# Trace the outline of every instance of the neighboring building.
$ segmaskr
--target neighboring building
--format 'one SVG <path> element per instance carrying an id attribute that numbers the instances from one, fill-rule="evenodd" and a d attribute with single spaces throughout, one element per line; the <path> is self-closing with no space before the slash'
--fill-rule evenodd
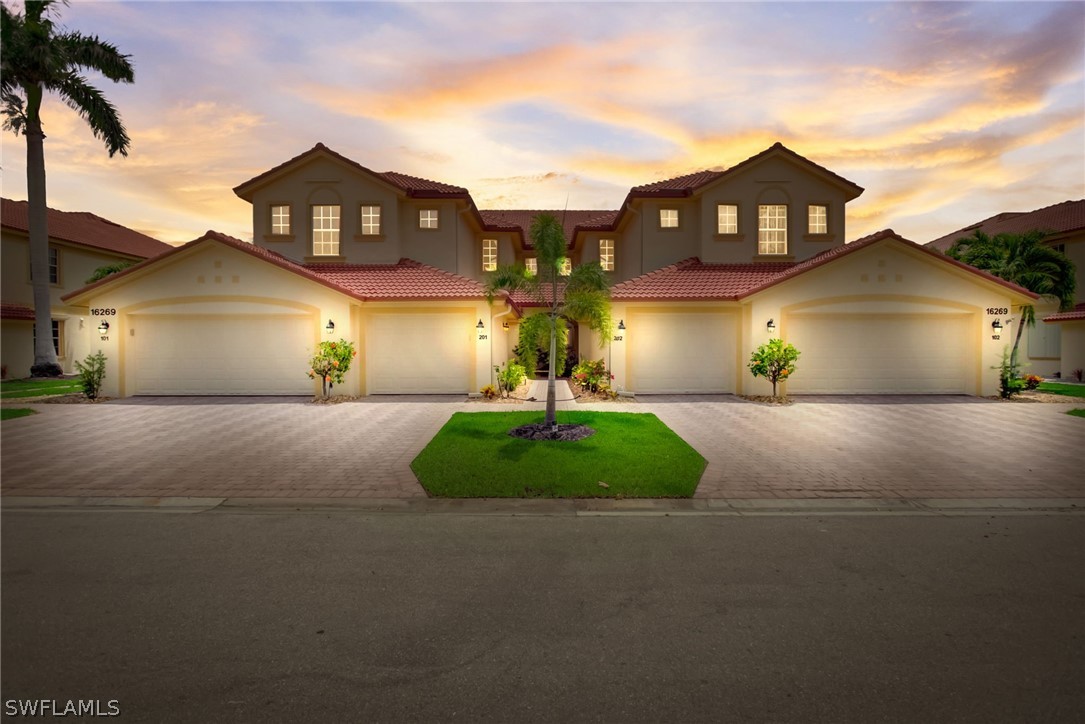
<path id="1" fill-rule="evenodd" d="M 308 356 L 320 339 L 349 339 L 360 351 L 342 392 L 349 394 L 474 393 L 492 381 L 493 367 L 510 358 L 519 318 L 530 311 L 531 300 L 502 296 L 490 307 L 482 294 L 486 273 L 500 264 L 535 262 L 528 229 L 539 211 L 479 210 L 465 188 L 391 172 L 374 172 L 318 143 L 310 150 L 236 187 L 236 194 L 253 204 L 254 245 L 210 231 L 191 243 L 64 297 L 69 305 L 117 311 L 96 343 L 117 366 L 106 380 L 106 394 L 309 394 L 319 387 L 306 377 Z M 1036 298 L 1027 291 L 884 231 L 846 246 L 845 205 L 864 189 L 777 144 L 727 171 L 707 171 L 632 188 L 619 210 L 553 211 L 564 223 L 572 265 L 597 260 L 614 275 L 614 319 L 623 322 L 606 341 L 575 325 L 573 337 L 582 357 L 607 357 L 619 389 L 640 393 L 768 393 L 769 384 L 750 375 L 745 364 L 755 347 L 774 336 L 795 343 L 802 353 L 797 374 L 787 384 L 791 393 L 997 393 L 996 365 L 1004 342 L 993 338 L 992 322 L 1009 318 L 1002 310 Z"/>
<path id="2" fill-rule="evenodd" d="M 122 262 L 138 262 L 170 250 L 170 246 L 145 235 L 86 212 L 67 212 L 48 209 L 49 244 L 49 267 L 53 340 L 61 367 L 68 373 L 74 372 L 74 361 L 83 359 L 90 351 L 89 330 L 92 325 L 85 307 L 68 305 L 61 299 L 65 294 L 83 287 L 97 268 Z M 0 264 L 2 271 L 0 317 L 2 363 L 9 378 L 26 377 L 33 362 L 34 309 L 30 270 L 27 202 L 0 199 Z"/>
<path id="3" fill-rule="evenodd" d="M 1076 298 L 1081 299 L 1085 292 L 1085 199 L 1067 201 L 1029 212 L 1003 212 L 927 243 L 927 247 L 944 252 L 957 240 L 970 237 L 978 230 L 992 237 L 1001 234 L 1020 234 L 1038 230 L 1046 233 L 1045 243 L 1065 254 L 1075 265 Z M 1079 325 L 1058 323 L 1070 321 L 1061 316 L 1046 324 L 1041 322 L 1058 312 L 1058 303 L 1042 299 L 1036 306 L 1036 325 L 1022 332 L 1021 348 L 1025 372 L 1049 377 L 1060 372 L 1066 378 L 1076 369 L 1081 367 L 1080 361 L 1085 355 L 1085 342 L 1072 331 Z M 1063 358 L 1068 354 L 1069 358 L 1079 360 L 1076 364 Z"/>

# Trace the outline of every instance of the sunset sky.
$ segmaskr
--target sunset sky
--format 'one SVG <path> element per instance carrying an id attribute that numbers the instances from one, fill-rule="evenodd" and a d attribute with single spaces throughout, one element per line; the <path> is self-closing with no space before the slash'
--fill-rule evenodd
<path id="1" fill-rule="evenodd" d="M 54 98 L 43 109 L 50 207 L 93 212 L 166 241 L 191 240 L 208 228 L 251 239 L 251 207 L 232 193 L 232 187 L 320 142 L 376 171 L 397 171 L 467 187 L 480 208 L 617 209 L 631 186 L 708 168 L 726 168 L 778 142 L 867 188 L 848 208 L 849 239 L 886 227 L 922 243 L 1004 210 L 1029 210 L 1085 195 L 1085 3 L 633 3 L 93 2 L 74 0 L 61 11 L 61 24 L 112 41 L 135 62 L 136 83 L 128 86 L 98 83 L 119 108 L 133 141 L 129 157 L 111 158 L 78 117 Z M 6 131 L 2 138 L 3 196 L 26 199 L 24 140 Z"/>

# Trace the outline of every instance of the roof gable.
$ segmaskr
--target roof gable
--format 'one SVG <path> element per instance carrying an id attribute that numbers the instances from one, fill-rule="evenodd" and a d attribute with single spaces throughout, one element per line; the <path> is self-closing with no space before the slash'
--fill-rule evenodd
<path id="1" fill-rule="evenodd" d="M 145 259 L 165 253 L 175 247 L 88 212 L 70 212 L 47 208 L 47 221 L 49 238 L 129 257 Z M 28 202 L 2 198 L 0 202 L 0 224 L 3 228 L 29 234 Z"/>
<path id="2" fill-rule="evenodd" d="M 925 246 L 943 251 L 947 250 L 958 239 L 971 236 L 975 231 L 981 231 L 990 236 L 1001 234 L 1021 234 L 1034 230 L 1044 231 L 1053 236 L 1085 231 L 1085 199 L 1069 200 L 1028 212 L 1003 212 L 929 242 Z"/>

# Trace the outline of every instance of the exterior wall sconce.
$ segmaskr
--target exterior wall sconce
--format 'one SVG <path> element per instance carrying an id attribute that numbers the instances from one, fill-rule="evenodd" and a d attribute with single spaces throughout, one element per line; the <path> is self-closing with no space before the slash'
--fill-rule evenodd
<path id="1" fill-rule="evenodd" d="M 502 329 L 506 331 L 510 330 L 510 326 L 508 321 L 504 321 L 502 325 Z"/>
<path id="2" fill-rule="evenodd" d="M 104 335 L 108 334 L 110 326 L 108 322 L 104 321 L 99 324 L 97 329 L 100 335 Z"/>
<path id="3" fill-rule="evenodd" d="M 766 328 L 769 333 L 774 333 L 776 330 L 776 325 L 773 318 L 770 318 L 766 324 Z"/>
<path id="4" fill-rule="evenodd" d="M 619 321 L 618 329 L 621 330 L 626 330 L 626 326 L 624 323 L 624 319 L 623 319 Z"/>
<path id="5" fill-rule="evenodd" d="M 999 319 L 995 319 L 992 323 L 992 329 L 995 334 L 1000 334 L 1003 327 L 1002 323 Z"/>
<path id="6" fill-rule="evenodd" d="M 481 330 L 485 329 L 485 326 L 483 322 L 480 318 L 476 326 L 477 330 Z"/>
<path id="7" fill-rule="evenodd" d="M 330 318 L 325 328 L 327 333 L 330 334 L 334 333 L 335 326 L 334 322 Z"/>

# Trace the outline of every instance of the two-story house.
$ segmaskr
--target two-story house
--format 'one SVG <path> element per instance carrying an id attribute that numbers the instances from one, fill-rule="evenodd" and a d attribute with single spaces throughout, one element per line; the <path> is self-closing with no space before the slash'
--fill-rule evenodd
<path id="1" fill-rule="evenodd" d="M 510 358 L 520 318 L 533 311 L 528 299 L 502 297 L 490 306 L 482 293 L 486 274 L 501 264 L 535 262 L 528 232 L 535 210 L 479 210 L 466 188 L 392 172 L 376 172 L 320 144 L 235 188 L 253 206 L 252 244 L 209 231 L 191 243 L 65 297 L 68 303 L 110 315 L 109 327 L 94 339 L 116 366 L 107 381 L 107 394 L 311 394 L 307 360 L 319 340 L 343 338 L 355 343 L 360 355 L 343 392 L 352 394 L 473 393 L 492 381 L 493 368 Z M 617 210 L 554 211 L 565 227 L 570 265 L 597 261 L 613 275 L 614 332 L 599 340 L 582 326 L 574 334 L 581 357 L 606 358 L 620 389 L 635 393 L 766 393 L 768 385 L 750 375 L 745 364 L 755 347 L 776 336 L 793 343 L 802 351 L 799 370 L 787 386 L 794 392 L 995 394 L 998 376 L 990 371 L 1001 353 L 1000 325 L 1010 306 L 1035 298 L 1029 292 L 916 245 L 887 230 L 846 245 L 845 208 L 863 189 L 779 144 L 725 171 L 707 171 L 634 187 Z"/>
<path id="2" fill-rule="evenodd" d="M 87 319 L 87 308 L 67 304 L 61 299 L 65 294 L 81 288 L 98 268 L 126 262 L 135 263 L 168 251 L 172 246 L 87 212 L 69 212 L 47 209 L 49 235 L 49 278 L 53 341 L 59 362 L 66 373 L 74 373 L 74 361 L 83 359 L 90 352 L 90 327 L 98 323 Z M 34 315 L 29 250 L 27 202 L 3 198 L 0 203 L 0 265 L 2 269 L 0 315 L 0 361 L 8 378 L 26 377 L 33 363 Z"/>

